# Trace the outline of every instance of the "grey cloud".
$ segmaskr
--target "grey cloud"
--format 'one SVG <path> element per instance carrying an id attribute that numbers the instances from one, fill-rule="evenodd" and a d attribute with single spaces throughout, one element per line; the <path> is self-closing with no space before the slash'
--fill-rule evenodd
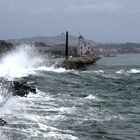
<path id="1" fill-rule="evenodd" d="M 25 0 L 21 1 L 23 0 L 16 0 L 10 1 L 6 0 L 3 2 L 4 1 L 0 1 L 0 9 L 1 13 L 8 13 L 13 14 L 11 13 L 17 14 L 15 13 L 19 14 L 20 12 L 21 16 L 23 14 L 45 14 L 50 13 L 54 11 L 54 8 L 50 5 L 46 3 L 41 3 L 41 1 L 39 2 L 38 0 L 34 1 L 30 0 L 29 1 Z"/>
<path id="2" fill-rule="evenodd" d="M 54 35 L 66 31 L 64 30 L 69 30 L 73 34 L 77 35 L 79 31 L 84 34 L 89 38 L 94 40 L 106 42 L 111 41 L 109 42 L 116 41 L 126 41 L 133 40 L 138 42 L 140 34 L 139 28 L 140 20 L 140 10 L 139 6 L 140 4 L 140 0 L 81 0 L 0 0 L 0 20 L 1 18 L 0 27 L 0 39 L 9 38 L 15 38 L 42 35 Z"/>
<path id="3" fill-rule="evenodd" d="M 120 10 L 122 10 L 125 6 L 121 4 L 118 4 L 110 2 L 106 2 L 104 3 L 97 3 L 93 4 L 81 5 L 72 5 L 68 7 L 68 11 L 71 13 L 83 13 L 87 12 L 100 13 L 111 13 L 120 12 Z"/>

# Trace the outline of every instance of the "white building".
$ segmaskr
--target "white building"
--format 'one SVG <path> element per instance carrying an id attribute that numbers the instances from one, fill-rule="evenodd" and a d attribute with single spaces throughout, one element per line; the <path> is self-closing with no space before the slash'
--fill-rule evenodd
<path id="1" fill-rule="evenodd" d="M 83 36 L 79 36 L 78 41 L 77 51 L 78 55 L 84 55 L 93 54 L 92 51 L 92 44 L 89 42 L 85 40 Z"/>

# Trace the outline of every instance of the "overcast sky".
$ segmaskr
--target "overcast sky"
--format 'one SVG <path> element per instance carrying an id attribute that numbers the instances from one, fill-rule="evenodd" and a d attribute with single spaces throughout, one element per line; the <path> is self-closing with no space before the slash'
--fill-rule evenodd
<path id="1" fill-rule="evenodd" d="M 51 36 L 60 34 L 68 30 L 70 34 L 75 35 L 79 35 L 79 33 L 86 37 L 87 39 L 91 39 L 95 41 L 102 42 L 140 42 L 140 0 L 0 0 L 0 39 L 19 38 L 24 37 L 41 36 L 39 35 L 46 36 Z"/>

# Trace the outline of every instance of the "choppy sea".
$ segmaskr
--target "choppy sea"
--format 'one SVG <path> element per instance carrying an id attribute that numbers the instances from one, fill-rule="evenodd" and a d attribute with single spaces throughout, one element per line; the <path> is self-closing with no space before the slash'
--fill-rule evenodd
<path id="1" fill-rule="evenodd" d="M 103 57 L 95 64 L 88 67 L 88 70 L 84 71 L 70 70 L 66 70 L 62 68 L 55 68 L 50 65 L 49 57 L 42 58 L 42 56 L 38 55 L 27 45 L 23 45 L 16 50 L 4 56 L 0 60 L 0 77 L 3 77 L 9 80 L 14 80 L 25 81 L 30 85 L 35 86 L 37 90 L 37 94 L 30 93 L 27 97 L 12 97 L 11 94 L 6 88 L 2 88 L 0 82 L 0 118 L 2 118 L 9 124 L 5 126 L 0 126 L 0 140 L 140 140 L 140 54 L 129 54 L 119 55 L 116 57 Z"/>

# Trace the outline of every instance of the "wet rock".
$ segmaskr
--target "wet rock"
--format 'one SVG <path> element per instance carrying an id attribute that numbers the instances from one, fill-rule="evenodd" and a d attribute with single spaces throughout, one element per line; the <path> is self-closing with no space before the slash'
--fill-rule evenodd
<path id="1" fill-rule="evenodd" d="M 0 126 L 3 126 L 7 124 L 6 120 L 5 122 L 1 117 L 0 120 Z"/>
<path id="2" fill-rule="evenodd" d="M 77 63 L 70 61 L 64 61 L 61 63 L 61 67 L 65 68 L 66 69 L 70 69 L 79 70 L 83 71 L 87 69 L 87 65 L 82 63 Z"/>
<path id="3" fill-rule="evenodd" d="M 36 93 L 36 89 L 35 88 L 28 85 L 27 84 L 26 82 L 22 83 L 21 83 L 17 81 L 13 81 L 12 84 L 12 88 L 13 96 L 17 96 L 26 97 L 29 93 L 30 92 L 35 94 Z"/>
<path id="4" fill-rule="evenodd" d="M 71 69 L 83 71 L 87 70 L 87 68 L 88 66 L 93 64 L 97 62 L 96 61 L 99 59 L 96 57 L 85 55 L 78 57 L 69 57 L 68 59 L 64 60 L 55 66 L 58 67 L 62 67 L 66 69 Z"/>
<path id="5" fill-rule="evenodd" d="M 26 97 L 30 92 L 35 94 L 36 92 L 36 88 L 29 85 L 25 82 L 13 81 L 9 81 L 3 78 L 0 78 L 0 83 L 1 89 L 3 89 L 5 93 L 6 90 L 8 95 L 8 93 L 12 93 L 13 96 L 17 96 Z"/>

